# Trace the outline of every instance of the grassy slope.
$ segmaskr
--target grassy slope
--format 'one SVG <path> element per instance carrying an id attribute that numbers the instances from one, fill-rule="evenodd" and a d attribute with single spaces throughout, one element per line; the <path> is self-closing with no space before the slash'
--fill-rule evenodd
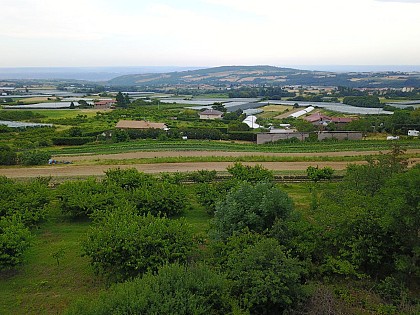
<path id="1" fill-rule="evenodd" d="M 0 314 L 54 314 L 61 313 L 73 301 L 84 296 L 95 296 L 105 286 L 101 281 L 94 277 L 86 258 L 80 257 L 80 247 L 79 240 L 85 233 L 89 224 L 85 222 L 52 222 L 44 224 L 36 234 L 34 244 L 27 256 L 27 263 L 13 275 L 1 274 L 0 287 Z M 61 250 L 65 251 L 58 264 L 53 254 Z"/>

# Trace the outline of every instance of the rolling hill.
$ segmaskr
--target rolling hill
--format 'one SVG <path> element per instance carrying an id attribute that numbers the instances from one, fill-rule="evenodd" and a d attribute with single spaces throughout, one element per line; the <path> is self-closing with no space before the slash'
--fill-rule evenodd
<path id="1" fill-rule="evenodd" d="M 263 66 L 226 66 L 211 68 L 178 72 L 135 74 L 120 76 L 108 81 L 107 84 L 114 86 L 136 86 L 147 87 L 173 85 L 187 86 L 208 85 L 214 86 L 245 85 L 260 85 L 264 84 L 275 85 L 301 85 L 326 86 L 371 87 L 402 87 L 407 86 L 420 87 L 420 72 L 396 72 L 392 71 L 384 72 L 358 72 L 338 73 L 332 72 L 303 70 L 270 66 Z"/>

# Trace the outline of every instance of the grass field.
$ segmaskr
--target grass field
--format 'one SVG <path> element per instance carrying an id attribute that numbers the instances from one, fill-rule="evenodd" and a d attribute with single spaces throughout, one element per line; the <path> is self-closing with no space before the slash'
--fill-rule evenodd
<path id="1" fill-rule="evenodd" d="M 73 110 L 62 109 L 58 110 L 56 109 L 50 110 L 52 109 L 43 109 L 39 110 L 31 110 L 33 113 L 42 115 L 47 117 L 42 119 L 45 123 L 52 119 L 54 120 L 59 119 L 70 118 L 74 118 L 78 115 L 87 115 L 88 119 L 90 117 L 94 117 L 96 114 L 97 110 L 87 109 L 71 109 Z"/>
<path id="2" fill-rule="evenodd" d="M 1 274 L 0 285 L 0 314 L 58 314 L 63 312 L 71 302 L 84 296 L 96 296 L 101 290 L 105 288 L 105 284 L 99 279 L 94 276 L 86 258 L 81 257 L 80 245 L 79 241 L 87 231 L 89 222 L 74 222 L 62 220 L 56 218 L 45 224 L 36 232 L 33 246 L 28 253 L 26 263 L 15 273 Z M 53 254 L 63 252 L 61 259 L 57 261 Z"/>
<path id="3" fill-rule="evenodd" d="M 211 162 L 333 162 L 342 161 L 351 162 L 365 160 L 367 157 L 362 155 L 358 156 L 302 156 L 297 157 L 293 156 L 260 156 L 257 155 L 253 156 L 247 156 L 233 157 L 225 156 L 189 157 L 165 157 L 133 159 L 91 160 L 78 161 L 74 164 L 83 165 L 119 165 L 142 164 L 169 163 Z M 416 158 L 420 157 L 420 154 L 411 154 L 405 156 L 409 158 Z"/>
<path id="4" fill-rule="evenodd" d="M 201 141 L 197 140 L 173 141 L 138 140 L 129 142 L 104 144 L 92 144 L 73 147 L 65 147 L 49 149 L 49 152 L 53 155 L 57 155 L 102 154 L 108 154 L 138 151 L 214 151 L 251 152 L 320 152 L 353 151 L 372 151 L 379 150 L 386 151 L 390 149 L 390 145 L 389 141 L 374 140 L 358 141 L 347 141 L 335 142 L 293 143 L 273 144 L 259 145 L 252 143 L 238 143 L 219 141 Z M 410 149 L 420 149 L 420 141 L 416 140 L 411 141 L 407 140 L 402 140 L 398 142 L 403 148 Z"/>

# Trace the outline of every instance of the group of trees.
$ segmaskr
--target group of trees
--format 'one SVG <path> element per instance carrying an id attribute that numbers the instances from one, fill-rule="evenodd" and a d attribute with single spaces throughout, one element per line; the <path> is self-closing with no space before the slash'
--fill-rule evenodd
<path id="1" fill-rule="evenodd" d="M 260 166 L 247 166 L 237 163 L 228 168 L 229 180 L 215 181 L 216 172 L 203 171 L 186 174 L 164 174 L 158 177 L 141 173 L 134 169 L 116 169 L 107 171 L 102 181 L 92 179 L 63 182 L 53 193 L 47 188 L 48 181 L 39 179 L 29 183 L 16 183 L 5 178 L 0 181 L 1 219 L 0 224 L 1 268 L 11 268 L 22 262 L 24 250 L 29 246 L 31 238 L 30 228 L 44 219 L 51 200 L 68 218 L 88 218 L 92 223 L 81 243 L 82 252 L 89 260 L 95 272 L 114 285 L 97 299 L 79 301 L 69 310 L 69 314 L 108 314 L 112 313 L 219 314 L 280 314 L 288 311 L 302 312 L 309 304 L 326 314 L 330 305 L 308 298 L 316 292 L 322 292 L 320 283 L 339 282 L 344 279 L 364 279 L 394 312 L 416 310 L 415 301 L 408 293 L 410 287 L 415 289 L 420 277 L 419 208 L 420 166 L 409 168 L 400 148 L 395 146 L 391 152 L 369 160 L 364 165 L 348 165 L 343 182 L 322 186 L 317 182 L 331 178 L 331 168 L 308 167 L 308 175 L 316 185 L 310 184 L 311 189 L 318 189 L 316 206 L 297 211 L 287 193 L 273 182 L 273 173 Z M 208 234 L 197 234 L 182 216 L 197 201 L 212 217 Z M 183 180 L 193 181 L 195 185 L 182 185 Z"/>
<path id="2" fill-rule="evenodd" d="M 343 103 L 349 105 L 359 107 L 378 108 L 382 108 L 383 106 L 377 96 L 347 96 L 343 98 Z"/>
<path id="3" fill-rule="evenodd" d="M 2 270 L 14 268 L 22 263 L 24 258 L 24 254 L 31 244 L 32 238 L 31 229 L 37 226 L 46 218 L 48 205 L 51 199 L 51 194 L 47 186 L 48 180 L 39 179 L 26 183 L 18 183 L 4 177 L 0 177 L 0 270 Z"/>

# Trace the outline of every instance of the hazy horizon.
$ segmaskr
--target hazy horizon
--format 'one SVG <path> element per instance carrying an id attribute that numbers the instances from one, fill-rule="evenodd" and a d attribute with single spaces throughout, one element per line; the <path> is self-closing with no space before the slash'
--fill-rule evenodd
<path id="1" fill-rule="evenodd" d="M 81 67 L 73 67 L 69 66 L 67 67 L 0 67 L 0 79 L 7 80 L 53 79 L 99 81 L 106 81 L 122 75 L 153 73 L 162 73 L 212 68 L 209 66 L 196 67 L 166 66 L 125 66 Z M 407 72 L 420 72 L 420 65 L 285 65 L 276 67 L 292 68 L 300 70 L 336 72 L 382 72 L 386 71 Z"/>

